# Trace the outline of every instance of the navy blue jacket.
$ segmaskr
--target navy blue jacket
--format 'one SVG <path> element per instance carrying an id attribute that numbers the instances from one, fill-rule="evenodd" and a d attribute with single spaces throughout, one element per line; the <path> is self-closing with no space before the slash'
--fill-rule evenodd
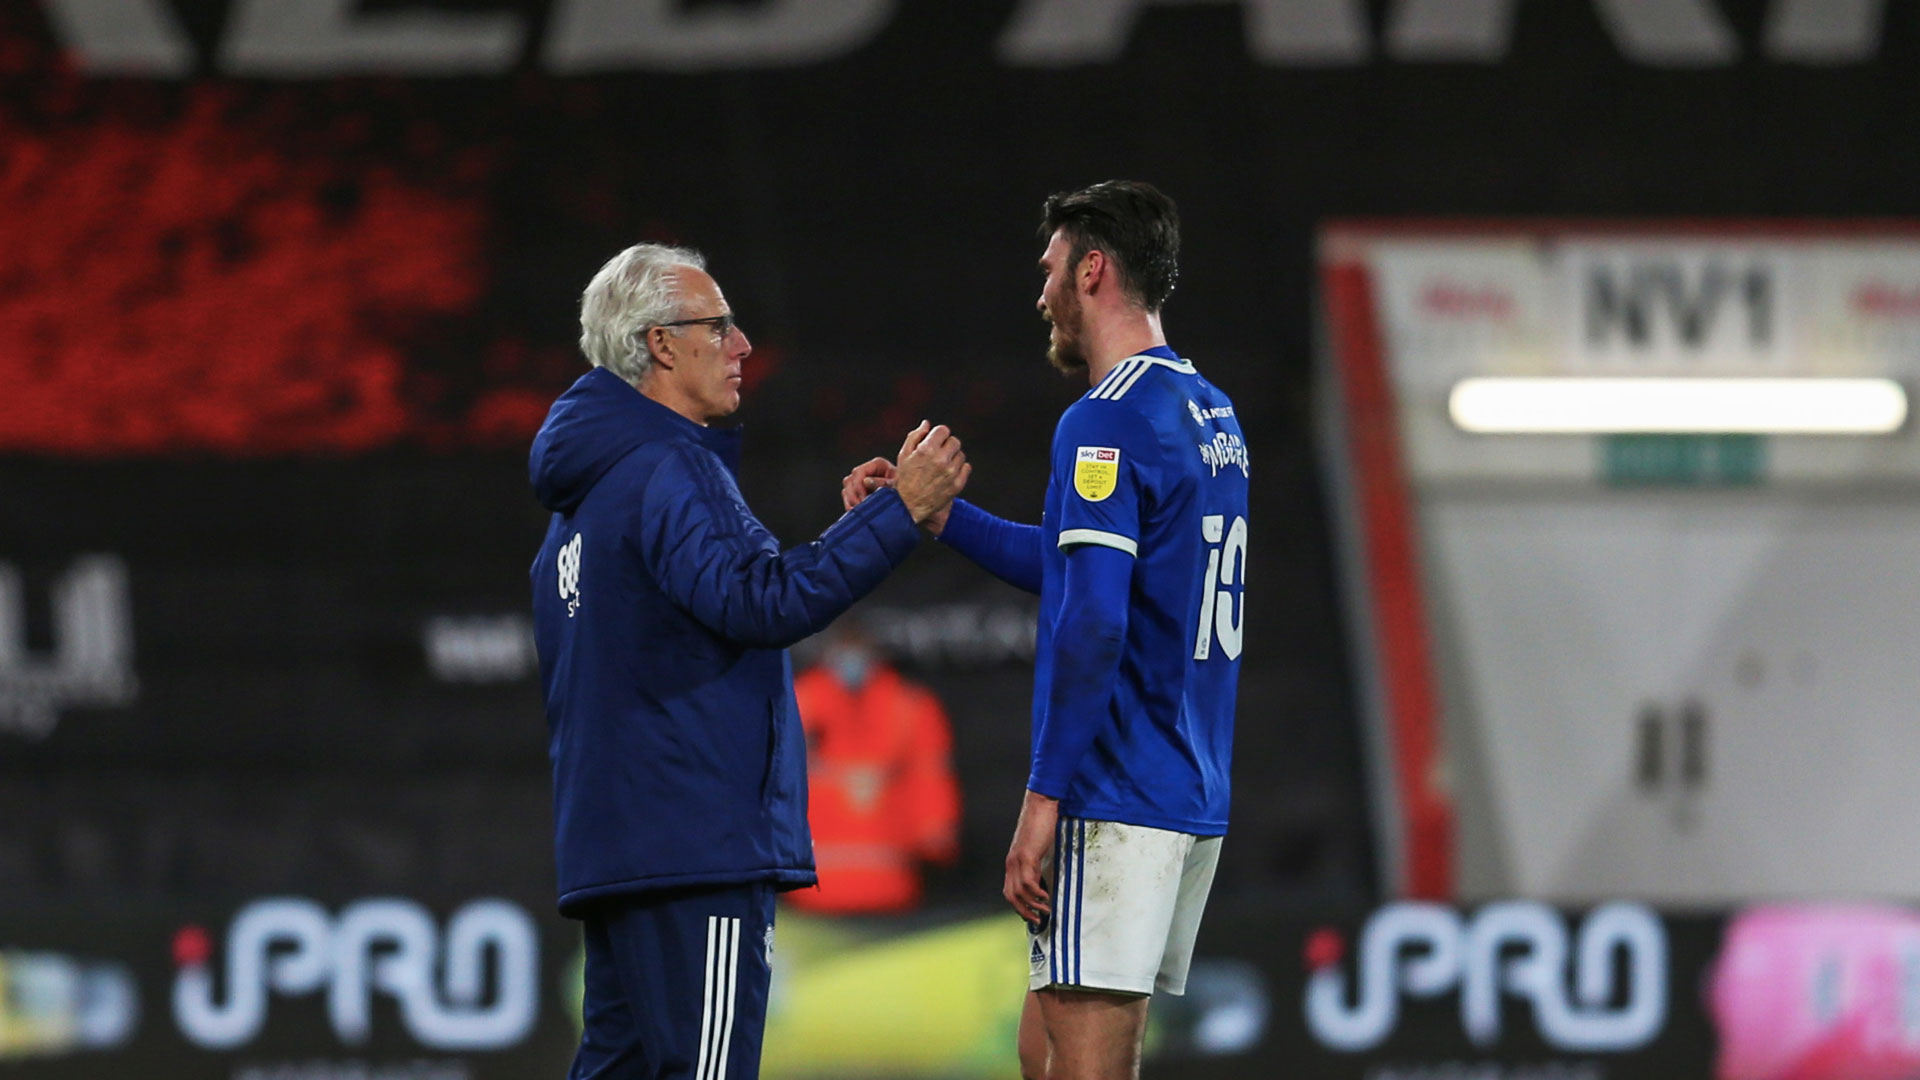
<path id="1" fill-rule="evenodd" d="M 920 531 L 891 489 L 868 499 L 813 542 L 784 551 L 746 506 L 736 485 L 739 432 L 701 427 L 642 395 L 612 374 L 595 368 L 556 401 L 533 445 L 529 466 L 536 496 L 554 515 L 532 569 L 535 624 L 553 764 L 560 911 L 575 914 L 588 899 L 667 888 L 766 881 L 791 888 L 816 881 L 807 816 L 804 738 L 793 696 L 787 646 L 823 628 L 876 585 L 917 546 Z"/>

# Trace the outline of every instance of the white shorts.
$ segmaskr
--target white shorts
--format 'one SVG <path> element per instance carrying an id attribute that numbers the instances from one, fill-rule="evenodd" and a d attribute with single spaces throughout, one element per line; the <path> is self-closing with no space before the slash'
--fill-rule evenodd
<path id="1" fill-rule="evenodd" d="M 1036 930 L 1029 926 L 1030 991 L 1056 986 L 1146 994 L 1161 992 L 1183 995 L 1200 920 L 1212 884 L 1222 839 L 1147 827 L 1062 816 L 1057 827 L 1050 882 L 1051 917 Z"/>

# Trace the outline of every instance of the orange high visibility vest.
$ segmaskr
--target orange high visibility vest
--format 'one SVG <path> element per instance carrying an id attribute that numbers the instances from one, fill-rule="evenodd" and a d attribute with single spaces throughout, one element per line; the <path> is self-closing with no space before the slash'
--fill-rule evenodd
<path id="1" fill-rule="evenodd" d="M 932 692 L 876 662 L 863 687 L 851 692 L 828 667 L 816 666 L 795 677 L 795 692 L 809 747 L 809 817 L 820 886 L 785 894 L 799 908 L 826 913 L 894 912 L 917 906 L 921 895 L 920 862 L 950 863 L 957 854 L 960 796 L 951 765 L 951 733 L 945 712 Z"/>

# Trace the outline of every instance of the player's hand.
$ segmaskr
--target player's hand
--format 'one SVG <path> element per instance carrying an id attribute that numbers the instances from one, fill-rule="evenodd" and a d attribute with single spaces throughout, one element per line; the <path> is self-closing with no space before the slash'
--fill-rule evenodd
<path id="1" fill-rule="evenodd" d="M 899 455 L 894 485 L 916 524 L 927 525 L 933 517 L 948 510 L 954 497 L 964 488 L 972 470 L 961 450 L 961 443 L 944 424 L 929 428 L 928 422 L 923 421 L 907 437 Z"/>
<path id="2" fill-rule="evenodd" d="M 1012 843 L 1006 859 L 1003 895 L 1021 917 L 1034 927 L 1042 924 L 1051 912 L 1045 876 L 1050 864 L 1058 815 L 1058 800 L 1028 790 L 1025 795 Z"/>
<path id="3" fill-rule="evenodd" d="M 843 500 L 843 510 L 850 511 L 862 502 L 869 494 L 894 483 L 897 471 L 894 465 L 885 458 L 876 457 L 852 470 L 843 480 L 842 494 Z"/>

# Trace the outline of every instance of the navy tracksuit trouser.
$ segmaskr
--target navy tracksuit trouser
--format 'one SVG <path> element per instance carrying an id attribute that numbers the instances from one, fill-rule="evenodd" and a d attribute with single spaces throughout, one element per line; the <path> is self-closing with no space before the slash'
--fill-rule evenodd
<path id="1" fill-rule="evenodd" d="M 754 1080 L 758 1074 L 767 1003 L 776 891 L 768 883 L 652 894 L 601 902 L 584 915 L 585 955 L 584 1031 L 568 1080 Z"/>

